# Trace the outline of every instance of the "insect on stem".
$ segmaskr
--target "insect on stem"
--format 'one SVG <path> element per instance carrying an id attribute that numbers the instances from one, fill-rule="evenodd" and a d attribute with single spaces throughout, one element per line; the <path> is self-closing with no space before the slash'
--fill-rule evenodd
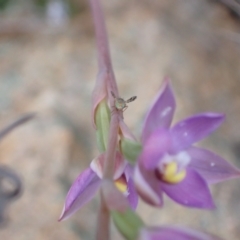
<path id="1" fill-rule="evenodd" d="M 129 100 L 125 100 L 122 98 L 117 98 L 115 94 L 111 91 L 111 93 L 115 101 L 115 107 L 116 109 L 121 111 L 124 112 L 128 107 L 126 103 L 129 103 L 133 101 L 138 97 L 136 96 L 134 96 L 128 99 Z"/>

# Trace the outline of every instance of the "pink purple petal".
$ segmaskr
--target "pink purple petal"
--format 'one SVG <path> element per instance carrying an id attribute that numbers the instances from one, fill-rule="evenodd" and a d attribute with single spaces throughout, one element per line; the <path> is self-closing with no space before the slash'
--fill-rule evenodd
<path id="1" fill-rule="evenodd" d="M 94 172 L 89 168 L 88 168 L 83 172 L 81 173 L 72 185 L 67 195 L 62 213 L 59 219 L 59 221 L 64 220 L 71 216 L 73 214 L 85 204 L 88 202 L 93 198 L 100 186 L 100 180 Z"/>
<path id="2" fill-rule="evenodd" d="M 124 172 L 127 182 L 130 178 L 133 178 L 134 171 L 134 167 L 132 165 L 128 164 L 127 164 L 125 169 Z"/>
<path id="3" fill-rule="evenodd" d="M 161 128 L 154 131 L 146 141 L 143 149 L 142 152 L 139 157 L 138 161 L 142 163 L 146 169 L 153 169 L 156 167 L 163 156 L 170 148 L 171 144 L 171 137 L 169 131 Z"/>
<path id="4" fill-rule="evenodd" d="M 221 157 L 214 153 L 205 149 L 197 148 L 198 147 L 193 147 L 188 150 L 188 154 L 190 155 L 191 159 L 189 166 L 199 173 L 209 184 L 213 183 L 217 183 L 226 180 L 233 178 L 240 177 L 240 170 L 235 167 L 230 163 L 229 163 Z"/>
<path id="5" fill-rule="evenodd" d="M 127 164 L 125 169 L 124 172 L 127 183 L 129 196 L 128 194 L 127 198 L 132 209 L 136 209 L 136 208 L 138 204 L 138 194 L 137 194 L 135 186 L 133 180 L 134 169 L 133 168 L 130 164 Z"/>
<path id="6" fill-rule="evenodd" d="M 129 179 L 127 183 L 129 195 L 127 197 L 128 200 L 131 207 L 131 208 L 135 210 L 137 208 L 138 202 L 138 195 L 136 191 L 134 183 L 132 178 L 129 178 Z"/>
<path id="7" fill-rule="evenodd" d="M 165 79 L 161 88 L 158 95 L 154 101 L 147 115 L 146 116 L 143 127 L 142 138 L 142 142 L 146 142 L 144 141 L 149 137 L 152 132 L 159 128 L 169 128 L 170 125 L 172 120 L 176 105 L 176 104 L 173 92 L 169 82 L 169 79 Z"/>
<path id="8" fill-rule="evenodd" d="M 155 177 L 154 170 L 150 171 L 146 171 L 143 167 L 141 167 L 139 163 L 135 168 L 134 171 L 134 182 L 138 193 L 144 201 L 151 205 L 156 206 L 162 206 L 163 202 L 162 191 L 160 184 L 157 178 Z"/>
<path id="9" fill-rule="evenodd" d="M 224 115 L 215 113 L 203 113 L 205 114 L 201 114 L 193 116 L 182 121 L 176 124 L 171 130 L 172 140 L 172 144 L 171 153 L 176 153 L 182 150 L 184 150 L 191 146 L 193 144 L 201 140 L 206 137 L 218 128 L 224 120 Z"/>
<path id="10" fill-rule="evenodd" d="M 161 186 L 164 192 L 173 200 L 177 202 L 182 205 L 189 207 L 208 209 L 211 209 L 215 207 L 212 198 L 210 191 L 207 184 L 203 178 L 196 172 L 192 169 L 188 167 L 186 177 L 180 183 L 174 184 L 170 184 L 163 182 L 161 182 Z"/>
<path id="11" fill-rule="evenodd" d="M 165 226 L 161 227 L 155 227 L 144 229 L 141 232 L 140 238 L 137 240 L 220 240 L 219 238 L 208 234 L 191 229 L 182 227 L 172 226 Z"/>

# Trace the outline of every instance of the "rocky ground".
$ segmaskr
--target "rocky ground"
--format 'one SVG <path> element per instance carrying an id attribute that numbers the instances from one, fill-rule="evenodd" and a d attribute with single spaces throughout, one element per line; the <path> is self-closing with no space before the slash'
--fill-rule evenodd
<path id="1" fill-rule="evenodd" d="M 93 239 L 99 199 L 95 199 L 70 219 L 62 223 L 57 222 L 69 186 L 76 177 L 89 163 L 97 153 L 94 131 L 90 119 L 91 93 L 97 71 L 96 50 L 91 16 L 88 7 L 83 3 L 81 12 L 64 26 L 56 29 L 29 12 L 11 16 L 1 15 L 0 39 L 0 124 L 2 128 L 22 114 L 28 112 L 37 112 L 37 118 L 11 133 L 0 143 L 0 164 L 11 166 L 20 176 L 24 184 L 24 191 L 20 199 L 12 204 L 7 211 L 8 223 L 0 229 L 0 239 L 19 240 L 57 240 Z M 136 94 L 139 98 L 130 105 L 125 114 L 125 120 L 136 135 L 140 136 L 142 121 L 147 108 L 160 86 L 164 76 L 171 77 L 177 99 L 178 109 L 174 121 L 201 111 L 216 111 L 226 113 L 227 118 L 221 129 L 200 144 L 218 153 L 240 168 L 240 80 L 240 29 L 239 20 L 233 17 L 226 8 L 215 1 L 184 0 L 170 1 L 141 0 L 133 1 L 103 1 L 109 35 L 114 68 L 121 95 L 124 99 Z M 212 187 L 218 209 L 210 211 L 187 209 L 177 205 L 166 197 L 164 209 L 154 209 L 140 202 L 138 213 L 150 224 L 181 224 L 214 233 L 226 239 L 238 240 L 240 233 L 240 180 L 233 180 Z M 113 228 L 113 239 L 122 239 Z"/>

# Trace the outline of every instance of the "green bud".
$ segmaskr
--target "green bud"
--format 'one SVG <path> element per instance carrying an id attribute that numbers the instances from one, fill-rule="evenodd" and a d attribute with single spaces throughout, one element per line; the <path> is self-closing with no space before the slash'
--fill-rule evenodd
<path id="1" fill-rule="evenodd" d="M 135 164 L 136 161 L 138 157 L 141 152 L 142 148 L 141 144 L 135 141 L 133 141 L 129 139 L 123 138 L 121 141 L 121 150 L 124 156 L 131 164 Z"/>
<path id="2" fill-rule="evenodd" d="M 108 143 L 108 139 L 110 123 L 110 111 L 105 99 L 99 103 L 97 108 L 96 111 L 96 125 L 97 129 L 96 132 L 97 144 L 100 151 L 101 152 L 105 152 Z"/>
<path id="3" fill-rule="evenodd" d="M 121 234 L 128 240 L 136 240 L 139 234 L 140 229 L 144 227 L 144 224 L 140 217 L 133 211 L 132 210 L 128 208 L 128 209 L 122 212 L 116 211 L 111 211 L 111 215 L 113 219 L 115 225 Z"/>

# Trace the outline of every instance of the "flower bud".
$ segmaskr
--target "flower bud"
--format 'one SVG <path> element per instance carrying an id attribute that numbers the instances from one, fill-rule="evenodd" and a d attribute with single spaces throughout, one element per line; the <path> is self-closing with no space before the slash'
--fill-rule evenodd
<path id="1" fill-rule="evenodd" d="M 128 160 L 129 163 L 134 164 L 137 160 L 138 157 L 141 152 L 142 148 L 141 144 L 137 142 L 126 138 L 122 138 L 121 141 L 121 151 L 123 154 L 126 160 Z"/>
<path id="2" fill-rule="evenodd" d="M 124 211 L 111 211 L 111 215 L 113 219 L 115 225 L 121 234 L 128 240 L 136 240 L 139 234 L 141 228 L 142 229 L 144 227 L 144 223 L 143 222 L 137 214 L 133 211 L 129 209 L 128 209 Z"/>
<path id="3" fill-rule="evenodd" d="M 106 150 L 106 148 L 108 143 L 108 139 L 110 123 L 110 110 L 105 99 L 99 103 L 97 108 L 96 111 L 96 125 L 97 129 L 96 132 L 97 144 L 100 151 L 101 152 L 107 151 Z"/>

